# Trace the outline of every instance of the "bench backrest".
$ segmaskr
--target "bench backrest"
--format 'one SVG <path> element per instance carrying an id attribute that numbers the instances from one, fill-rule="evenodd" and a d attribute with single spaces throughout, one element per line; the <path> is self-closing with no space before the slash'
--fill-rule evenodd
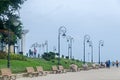
<path id="1" fill-rule="evenodd" d="M 37 71 L 39 72 L 43 72 L 43 68 L 40 66 L 36 66 Z"/>
<path id="2" fill-rule="evenodd" d="M 63 66 L 58 66 L 59 70 L 64 70 Z"/>
<path id="3" fill-rule="evenodd" d="M 72 71 L 77 71 L 78 70 L 78 66 L 74 64 L 72 64 L 71 63 L 70 68 Z"/>
<path id="4" fill-rule="evenodd" d="M 11 76 L 12 74 L 10 69 L 8 68 L 5 68 L 1 69 L 1 72 L 2 76 L 7 75 L 7 76 Z"/>
<path id="5" fill-rule="evenodd" d="M 58 70 L 57 66 L 52 66 L 52 69 L 53 71 Z"/>
<path id="6" fill-rule="evenodd" d="M 35 72 L 33 67 L 26 67 L 27 72 L 30 73 Z"/>
<path id="7" fill-rule="evenodd" d="M 96 64 L 92 64 L 92 67 L 96 67 Z"/>

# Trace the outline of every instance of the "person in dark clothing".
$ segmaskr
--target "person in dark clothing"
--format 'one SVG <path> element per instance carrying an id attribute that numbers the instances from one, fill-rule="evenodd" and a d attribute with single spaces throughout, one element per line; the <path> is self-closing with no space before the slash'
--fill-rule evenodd
<path id="1" fill-rule="evenodd" d="M 106 64 L 106 68 L 110 68 L 110 60 L 108 60 L 104 63 Z"/>
<path id="2" fill-rule="evenodd" d="M 108 59 L 105 63 L 106 64 L 106 68 L 110 67 L 109 66 L 108 63 Z"/>
<path id="3" fill-rule="evenodd" d="M 116 67 L 118 68 L 119 63 L 117 59 L 116 62 Z"/>
<path id="4" fill-rule="evenodd" d="M 108 68 L 110 68 L 110 60 L 108 60 Z"/>
<path id="5" fill-rule="evenodd" d="M 35 47 L 34 50 L 34 57 L 36 58 L 37 51 Z"/>
<path id="6" fill-rule="evenodd" d="M 30 48 L 29 51 L 29 56 L 32 57 L 32 52 Z"/>

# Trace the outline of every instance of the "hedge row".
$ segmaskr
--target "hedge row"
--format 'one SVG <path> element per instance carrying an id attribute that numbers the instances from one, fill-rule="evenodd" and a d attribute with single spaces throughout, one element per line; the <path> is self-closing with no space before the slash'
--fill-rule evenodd
<path id="1" fill-rule="evenodd" d="M 23 61 L 27 60 L 26 57 L 20 54 L 18 54 L 10 53 L 10 59 L 13 60 L 22 60 Z M 7 59 L 8 54 L 5 52 L 0 52 L 0 59 Z"/>

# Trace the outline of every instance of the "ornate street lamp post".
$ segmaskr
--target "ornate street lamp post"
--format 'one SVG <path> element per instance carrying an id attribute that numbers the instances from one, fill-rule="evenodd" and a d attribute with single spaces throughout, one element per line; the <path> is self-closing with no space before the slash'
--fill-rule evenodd
<path id="1" fill-rule="evenodd" d="M 58 65 L 60 65 L 60 35 L 65 36 L 66 36 L 65 32 L 66 34 L 66 28 L 63 26 L 61 26 L 58 30 Z"/>
<path id="2" fill-rule="evenodd" d="M 83 43 L 84 47 L 83 54 L 83 62 L 85 65 L 85 49 L 86 41 L 88 43 L 90 39 L 90 36 L 89 35 L 85 35 L 84 38 L 84 42 Z"/>
<path id="3" fill-rule="evenodd" d="M 42 57 L 41 56 L 41 44 L 38 44 L 39 50 L 38 58 Z"/>
<path id="4" fill-rule="evenodd" d="M 53 50 L 53 52 L 56 53 L 56 47 L 54 45 Z"/>
<path id="5" fill-rule="evenodd" d="M 93 63 L 93 44 L 91 40 L 89 43 L 89 47 L 91 47 L 91 63 Z"/>
<path id="6" fill-rule="evenodd" d="M 45 45 L 46 44 L 42 43 L 42 52 L 44 55 L 45 51 Z"/>
<path id="7" fill-rule="evenodd" d="M 72 58 L 72 43 L 74 39 L 72 38 L 74 37 L 68 36 L 67 36 L 68 48 L 68 58 L 69 56 L 71 60 Z"/>
<path id="8" fill-rule="evenodd" d="M 48 54 L 48 41 L 46 39 L 45 43 L 46 47 L 46 51 Z"/>
<path id="9" fill-rule="evenodd" d="M 100 56 L 101 58 L 100 52 L 101 46 L 105 45 L 104 44 L 104 42 L 105 41 L 101 40 L 99 42 L 99 65 L 100 63 Z"/>

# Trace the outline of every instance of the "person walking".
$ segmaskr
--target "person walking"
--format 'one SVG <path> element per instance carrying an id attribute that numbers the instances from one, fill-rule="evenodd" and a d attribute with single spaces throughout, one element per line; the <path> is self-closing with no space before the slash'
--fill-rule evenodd
<path id="1" fill-rule="evenodd" d="M 110 68 L 111 63 L 109 59 L 108 62 L 108 68 Z"/>
<path id="2" fill-rule="evenodd" d="M 29 51 L 29 57 L 32 57 L 32 52 L 30 48 Z"/>
<path id="3" fill-rule="evenodd" d="M 106 68 L 109 68 L 109 60 L 108 60 L 104 63 L 106 64 Z"/>
<path id="4" fill-rule="evenodd" d="M 112 65 L 114 68 L 115 63 L 116 62 L 112 61 Z"/>
<path id="5" fill-rule="evenodd" d="M 119 63 L 117 59 L 116 62 L 116 67 L 118 68 Z"/>
<path id="6" fill-rule="evenodd" d="M 37 51 L 35 47 L 34 50 L 34 57 L 36 58 Z"/>

